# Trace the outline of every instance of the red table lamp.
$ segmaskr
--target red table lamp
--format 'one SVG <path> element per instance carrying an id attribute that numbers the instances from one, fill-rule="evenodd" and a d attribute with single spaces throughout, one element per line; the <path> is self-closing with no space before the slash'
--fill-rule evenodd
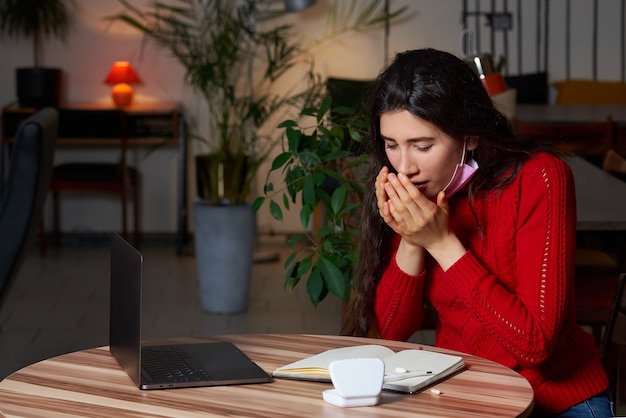
<path id="1" fill-rule="evenodd" d="M 131 103 L 133 95 L 133 90 L 130 84 L 133 83 L 140 83 L 141 81 L 130 63 L 123 61 L 118 61 L 113 64 L 105 81 L 105 83 L 114 85 L 112 89 L 112 97 L 115 104 L 119 107 L 127 106 Z"/>

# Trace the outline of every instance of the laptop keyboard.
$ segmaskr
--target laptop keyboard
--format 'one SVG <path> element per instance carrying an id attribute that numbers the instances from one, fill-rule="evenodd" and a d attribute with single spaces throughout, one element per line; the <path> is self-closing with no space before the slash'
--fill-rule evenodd
<path id="1" fill-rule="evenodd" d="M 194 365 L 189 361 L 190 357 L 186 352 L 183 347 L 173 346 L 159 346 L 151 347 L 142 347 L 142 377 L 149 383 L 158 382 L 171 383 L 210 380 L 209 374 L 203 369 Z"/>

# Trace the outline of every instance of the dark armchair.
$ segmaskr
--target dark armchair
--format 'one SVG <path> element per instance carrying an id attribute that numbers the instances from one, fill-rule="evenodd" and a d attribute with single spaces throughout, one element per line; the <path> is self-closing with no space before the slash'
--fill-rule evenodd
<path id="1" fill-rule="evenodd" d="M 15 276 L 16 276 L 29 244 L 38 228 L 49 186 L 51 175 L 58 121 L 58 112 L 50 107 L 39 111 L 22 123 L 17 132 L 11 151 L 6 182 L 1 185 L 0 206 L 0 275 L 0 306 Z"/>

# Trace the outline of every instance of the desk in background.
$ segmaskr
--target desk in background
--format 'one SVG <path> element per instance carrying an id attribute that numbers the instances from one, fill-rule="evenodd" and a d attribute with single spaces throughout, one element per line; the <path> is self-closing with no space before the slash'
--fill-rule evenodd
<path id="1" fill-rule="evenodd" d="M 620 254 L 626 255 L 626 250 L 621 242 L 623 233 L 626 229 L 626 183 L 613 176 L 578 156 L 571 156 L 566 158 L 574 174 L 577 200 L 577 230 L 581 232 L 609 232 L 618 236 L 618 250 Z M 612 143 L 613 149 L 626 156 L 626 106 L 580 105 L 563 106 L 553 105 L 517 105 L 516 119 L 525 122 L 542 122 L 567 124 L 569 122 L 596 122 L 605 120 L 610 115 L 614 124 Z"/>
<path id="2" fill-rule="evenodd" d="M 387 417 L 408 416 L 437 418 L 454 416 L 465 417 L 502 417 L 529 416 L 533 405 L 533 392 L 528 382 L 520 375 L 504 366 L 479 357 L 431 347 L 425 349 L 459 355 L 463 357 L 467 370 L 435 385 L 441 392 L 440 396 L 433 394 L 428 390 L 412 395 L 383 391 L 379 406 L 363 408 L 339 408 L 322 401 L 322 391 L 331 387 L 329 383 L 276 379 L 271 383 L 249 385 L 146 391 L 139 390 L 110 354 L 107 346 L 68 354 L 42 361 L 21 369 L 0 382 L 0 412 L 12 417 L 58 415 L 66 414 L 108 416 L 155 416 L 198 417 L 231 415 L 236 416 L 284 416 Z M 361 344 L 382 344 L 396 351 L 419 347 L 411 343 L 348 337 L 301 335 L 237 335 L 183 340 L 187 342 L 216 341 L 232 341 L 263 369 L 270 373 L 278 367 L 328 349 Z"/>
<path id="3" fill-rule="evenodd" d="M 626 183 L 595 166 L 581 157 L 573 156 L 565 158 L 574 175 L 577 206 L 577 231 L 626 231 Z"/>
<path id="4" fill-rule="evenodd" d="M 175 103 L 159 102 L 151 103 L 135 103 L 123 109 L 126 113 L 128 143 L 130 147 L 146 147 L 162 145 L 175 145 L 178 151 L 177 172 L 177 227 L 176 250 L 178 255 L 182 254 L 182 248 L 188 240 L 187 179 L 187 160 L 186 123 L 179 105 Z M 23 121 L 35 112 L 35 108 L 22 108 L 15 104 L 9 104 L 2 109 L 1 123 L 2 129 L 2 147 L 0 147 L 0 185 L 4 177 L 5 165 L 7 157 L 5 150 L 9 147 L 17 130 Z M 94 135 L 89 137 L 81 138 L 63 136 L 63 124 L 67 128 L 80 121 L 60 120 L 60 135 L 57 140 L 56 145 L 65 147 L 70 146 L 83 148 L 109 146 L 118 146 L 121 138 L 107 138 L 98 133 L 100 126 L 93 126 Z M 59 106 L 61 116 L 63 109 L 77 109 L 97 112 L 103 110 L 112 109 L 113 105 L 106 103 L 78 103 Z"/>
<path id="5" fill-rule="evenodd" d="M 615 126 L 613 134 L 613 145 L 616 151 L 622 156 L 626 156 L 626 106 L 614 105 L 543 105 L 517 104 L 515 119 L 525 122 L 556 122 L 560 123 L 575 122 L 597 122 L 604 121 L 609 115 L 612 118 Z"/>
<path id="6" fill-rule="evenodd" d="M 616 123 L 626 124 L 626 106 L 614 105 L 548 105 L 518 104 L 516 107 L 516 119 L 532 122 L 591 122 L 604 120 L 610 115 Z"/>

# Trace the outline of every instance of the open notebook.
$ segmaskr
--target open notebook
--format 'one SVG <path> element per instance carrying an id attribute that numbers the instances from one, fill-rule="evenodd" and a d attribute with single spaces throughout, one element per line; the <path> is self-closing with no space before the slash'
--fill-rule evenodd
<path id="1" fill-rule="evenodd" d="M 356 358 L 378 358 L 384 361 L 385 366 L 384 389 L 410 393 L 415 393 L 448 377 L 463 370 L 465 366 L 462 357 L 424 350 L 412 349 L 395 352 L 387 347 L 379 345 L 361 345 L 359 346 L 347 347 L 328 350 L 278 368 L 273 373 L 273 377 L 303 380 L 324 381 L 330 381 L 329 365 L 332 361 Z"/>

